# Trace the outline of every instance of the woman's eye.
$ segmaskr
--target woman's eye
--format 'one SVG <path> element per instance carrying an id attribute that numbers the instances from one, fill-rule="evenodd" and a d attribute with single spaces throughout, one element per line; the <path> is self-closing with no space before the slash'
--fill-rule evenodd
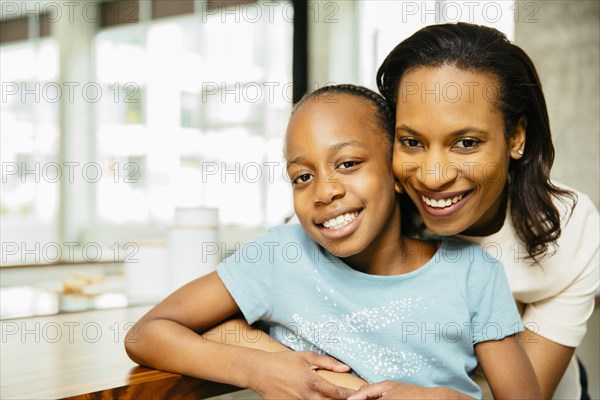
<path id="1" fill-rule="evenodd" d="M 479 140 L 471 138 L 466 138 L 460 140 L 456 142 L 455 147 L 463 149 L 469 149 L 475 147 L 479 142 Z"/>
<path id="2" fill-rule="evenodd" d="M 309 181 L 312 177 L 312 175 L 307 173 L 308 174 L 303 174 L 297 177 L 292 180 L 292 184 L 296 184 L 303 183 Z"/>
<path id="3" fill-rule="evenodd" d="M 344 161 L 346 162 L 342 162 L 338 167 L 340 169 L 347 169 L 355 166 L 359 164 L 359 162 L 355 161 Z"/>
<path id="4" fill-rule="evenodd" d="M 420 142 L 417 139 L 409 137 L 405 137 L 400 139 L 401 144 L 407 147 L 411 148 L 422 147 Z"/>

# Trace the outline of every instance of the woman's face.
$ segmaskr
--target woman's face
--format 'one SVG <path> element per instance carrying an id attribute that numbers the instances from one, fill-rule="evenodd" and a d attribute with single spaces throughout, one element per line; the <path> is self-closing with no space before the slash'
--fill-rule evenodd
<path id="1" fill-rule="evenodd" d="M 452 66 L 432 67 L 423 67 L 405 73 L 399 86 L 396 113 L 396 133 L 393 157 L 393 167 L 394 173 L 417 207 L 427 227 L 436 234 L 443 235 L 460 234 L 482 236 L 496 232 L 502 226 L 504 215 L 504 190 L 507 182 L 510 157 L 517 159 L 522 156 L 517 151 L 524 146 L 525 124 L 520 122 L 508 142 L 505 137 L 503 115 L 494 103 L 500 87 L 495 77 L 479 72 L 459 69 Z"/>

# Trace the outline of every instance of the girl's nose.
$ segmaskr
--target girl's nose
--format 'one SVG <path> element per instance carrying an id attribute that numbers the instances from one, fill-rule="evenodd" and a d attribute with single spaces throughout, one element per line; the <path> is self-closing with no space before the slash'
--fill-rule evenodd
<path id="1" fill-rule="evenodd" d="M 345 188 L 334 172 L 334 173 L 319 174 L 321 175 L 315 178 L 313 195 L 314 203 L 317 204 L 329 204 L 338 198 L 342 198 L 345 193 Z"/>

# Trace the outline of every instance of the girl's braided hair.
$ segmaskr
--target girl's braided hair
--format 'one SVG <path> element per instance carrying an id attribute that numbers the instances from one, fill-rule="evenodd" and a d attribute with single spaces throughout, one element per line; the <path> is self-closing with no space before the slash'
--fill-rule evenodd
<path id="1" fill-rule="evenodd" d="M 307 101 L 311 99 L 325 103 L 335 103 L 339 101 L 335 96 L 339 94 L 345 94 L 368 100 L 375 106 L 376 112 L 374 116 L 374 122 L 385 131 L 389 146 L 388 156 L 391 161 L 393 140 L 395 128 L 395 119 L 391 109 L 384 97 L 366 87 L 349 84 L 341 84 L 325 86 L 306 94 L 295 104 L 292 115 Z"/>

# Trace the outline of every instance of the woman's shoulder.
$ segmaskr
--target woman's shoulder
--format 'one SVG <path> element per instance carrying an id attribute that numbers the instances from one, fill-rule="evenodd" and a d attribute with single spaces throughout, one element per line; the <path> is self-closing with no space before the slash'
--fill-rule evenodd
<path id="1" fill-rule="evenodd" d="M 570 197 L 561 196 L 553 200 L 560 213 L 561 219 L 561 232 L 555 243 L 549 246 L 547 253 L 541 257 L 535 262 L 527 257 L 526 249 L 523 244 L 518 238 L 511 223 L 507 224 L 508 231 L 514 236 L 510 239 L 503 242 L 502 249 L 505 253 L 502 260 L 509 272 L 509 277 L 517 278 L 523 281 L 543 283 L 548 287 L 563 290 L 586 271 L 598 270 L 598 251 L 600 244 L 600 216 L 596 207 L 588 195 L 559 182 L 553 182 L 558 188 L 572 192 L 576 196 Z"/>
<path id="2" fill-rule="evenodd" d="M 600 230 L 600 215 L 596 207 L 588 195 L 559 182 L 553 182 L 558 188 L 570 191 L 574 194 L 573 198 L 566 197 L 562 196 L 553 200 L 561 215 L 561 225 L 562 231 L 558 242 L 559 247 L 563 242 L 572 242 L 575 240 L 584 240 L 591 245 L 598 246 L 598 240 L 593 240 L 594 236 L 598 237 Z"/>
<path id="3" fill-rule="evenodd" d="M 565 243 L 587 239 L 584 244 L 598 245 L 597 241 L 592 240 L 594 235 L 598 236 L 599 228 L 599 216 L 598 211 L 589 196 L 581 192 L 559 182 L 552 182 L 557 188 L 571 192 L 574 196 L 565 196 L 561 195 L 553 198 L 554 204 L 559 212 L 561 221 L 561 234 L 556 242 L 556 246 L 552 246 L 547 250 L 551 254 Z M 524 245 L 518 235 L 514 226 L 511 215 L 507 211 L 504 223 L 500 231 L 487 236 L 475 237 L 461 235 L 460 237 L 467 240 L 478 244 L 491 253 L 501 252 L 514 255 L 518 258 L 520 253 L 525 254 Z M 569 248 L 573 248 L 569 243 Z"/>
<path id="4" fill-rule="evenodd" d="M 598 214 L 598 211 L 591 198 L 587 194 L 562 183 L 561 182 L 553 181 L 554 185 L 561 189 L 570 191 L 575 195 L 573 199 L 563 197 L 555 198 L 554 203 L 558 206 L 561 213 L 566 213 L 578 211 L 579 214 L 588 214 L 593 213 Z"/>
<path id="5" fill-rule="evenodd" d="M 561 190 L 571 192 L 573 196 L 558 196 L 553 199 L 555 205 L 561 214 L 561 217 L 568 217 L 571 215 L 583 216 L 588 215 L 598 214 L 598 210 L 591 199 L 587 194 L 562 183 L 554 180 L 552 183 Z"/>

